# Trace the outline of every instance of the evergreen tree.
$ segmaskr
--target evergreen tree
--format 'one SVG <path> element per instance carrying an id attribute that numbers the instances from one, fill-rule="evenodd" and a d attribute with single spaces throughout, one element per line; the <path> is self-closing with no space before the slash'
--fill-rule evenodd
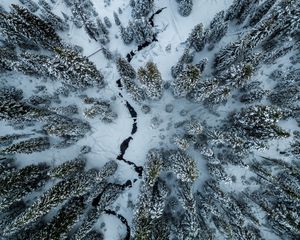
<path id="1" fill-rule="evenodd" d="M 54 59 L 50 62 L 48 64 L 50 74 L 56 77 L 63 79 L 65 83 L 70 85 L 76 88 L 84 88 L 94 86 L 102 88 L 104 86 L 103 75 L 97 69 L 95 65 L 90 61 L 89 61 L 87 57 L 82 56 L 74 50 L 61 48 L 55 49 L 56 55 Z"/>
<path id="2" fill-rule="evenodd" d="M 134 0 L 132 3 L 132 17 L 138 19 L 142 18 L 143 17 L 147 17 L 148 14 L 152 11 L 154 4 L 154 0 Z"/>
<path id="3" fill-rule="evenodd" d="M 249 25 L 252 27 L 258 23 L 263 17 L 263 16 L 267 14 L 271 7 L 275 4 L 276 0 L 267 0 L 261 4 L 255 9 L 254 13 L 250 16 Z"/>
<path id="4" fill-rule="evenodd" d="M 10 224 L 5 228 L 5 234 L 10 234 L 15 232 L 27 225 L 36 221 L 41 217 L 48 213 L 52 208 L 57 206 L 63 201 L 75 196 L 80 196 L 86 193 L 92 186 L 92 180 L 95 176 L 96 172 L 94 170 L 90 170 L 90 171 L 84 174 L 80 174 L 59 182 L 47 191 L 36 201 L 20 215 Z"/>
<path id="5" fill-rule="evenodd" d="M 190 53 L 189 49 L 185 49 L 183 54 L 180 58 L 176 65 L 174 66 L 172 66 L 171 71 L 172 77 L 175 78 L 182 72 L 186 64 L 192 63 L 193 59 L 193 55 Z"/>
<path id="6" fill-rule="evenodd" d="M 121 37 L 124 43 L 126 44 L 130 44 L 133 40 L 134 36 L 133 35 L 133 31 L 131 26 L 125 27 L 124 28 L 121 24 L 120 26 L 120 29 Z"/>
<path id="7" fill-rule="evenodd" d="M 240 0 L 235 0 L 226 13 L 225 20 L 230 20 L 237 19 L 238 23 L 242 23 L 249 14 L 257 5 L 259 1 L 257 0 L 246 0 L 238 1 Z"/>
<path id="8" fill-rule="evenodd" d="M 117 69 L 121 77 L 127 77 L 132 79 L 136 78 L 136 73 L 134 69 L 129 62 L 126 61 L 126 59 L 119 57 L 116 61 L 116 63 Z"/>
<path id="9" fill-rule="evenodd" d="M 191 64 L 188 64 L 172 83 L 174 95 L 178 97 L 184 97 L 190 92 L 195 89 L 197 85 L 201 78 L 201 73 L 199 69 L 195 66 Z"/>
<path id="10" fill-rule="evenodd" d="M 40 16 L 42 19 L 50 25 L 56 30 L 62 31 L 66 31 L 69 30 L 69 24 L 61 18 L 53 13 L 49 10 L 46 10 L 42 9 L 42 14 Z"/>
<path id="11" fill-rule="evenodd" d="M 166 160 L 166 169 L 173 171 L 176 174 L 177 178 L 184 182 L 193 182 L 198 176 L 198 172 L 196 163 L 194 159 L 193 159 L 184 152 L 179 150 L 171 150 L 167 152 L 166 151 L 165 156 L 168 156 Z"/>
<path id="12" fill-rule="evenodd" d="M 48 137 L 41 137 L 37 138 L 32 138 L 28 140 L 22 141 L 18 143 L 13 144 L 0 151 L 5 154 L 21 153 L 30 154 L 34 152 L 39 152 L 44 151 L 50 148 L 50 144 L 49 139 Z"/>
<path id="13" fill-rule="evenodd" d="M 121 24 L 121 22 L 117 13 L 115 11 L 113 14 L 115 24 L 118 26 L 122 25 Z"/>
<path id="14" fill-rule="evenodd" d="M 193 28 L 193 29 L 188 39 L 188 44 L 189 42 L 190 47 L 192 47 L 198 52 L 202 50 L 203 50 L 204 47 L 206 42 L 206 37 L 204 32 L 203 25 L 202 23 L 198 24 Z"/>
<path id="15" fill-rule="evenodd" d="M 86 163 L 86 159 L 81 157 L 79 157 L 72 160 L 67 161 L 60 165 L 52 169 L 49 173 L 50 176 L 54 178 L 60 178 L 65 179 L 75 174 L 82 173 L 84 170 Z"/>
<path id="16" fill-rule="evenodd" d="M 194 89 L 189 93 L 188 92 L 187 98 L 192 101 L 201 103 L 202 102 L 206 99 L 217 89 L 220 82 L 220 81 L 215 78 L 210 78 L 212 79 L 207 79 L 198 83 Z"/>
<path id="17" fill-rule="evenodd" d="M 67 201 L 67 203 L 61 208 L 56 216 L 38 233 L 33 236 L 37 239 L 67 239 L 69 231 L 70 231 L 72 226 L 79 220 L 79 216 L 83 213 L 85 207 L 86 207 L 84 202 L 85 198 L 82 196 L 78 197 L 74 197 Z"/>
<path id="18" fill-rule="evenodd" d="M 280 127 L 276 123 L 282 118 L 283 114 L 282 110 L 278 108 L 271 106 L 258 105 L 256 106 L 250 106 L 252 107 L 242 109 L 241 111 L 232 115 L 231 119 L 234 126 L 244 131 L 248 136 L 257 138 L 258 139 L 264 139 L 280 137 L 285 137 L 289 136 L 289 133 L 285 131 Z"/>
<path id="19" fill-rule="evenodd" d="M 131 22 L 129 23 L 133 36 L 134 39 L 137 44 L 142 44 L 146 42 L 152 42 L 153 36 L 154 38 L 154 33 L 152 29 L 152 27 L 147 19 L 143 17 L 144 18 L 135 19 Z"/>
<path id="20" fill-rule="evenodd" d="M 216 15 L 210 23 L 209 29 L 205 31 L 207 31 L 207 41 L 212 43 L 216 43 L 220 41 L 225 35 L 227 32 L 228 26 L 228 22 L 224 21 L 224 17 L 225 13 L 226 12 L 222 11 L 216 14 Z"/>
<path id="21" fill-rule="evenodd" d="M 93 106 L 88 109 L 87 108 L 84 112 L 85 117 L 92 118 L 99 117 L 102 121 L 110 123 L 117 118 L 117 114 L 112 111 L 110 104 L 108 101 L 96 101 L 93 105 Z"/>
<path id="22" fill-rule="evenodd" d="M 12 4 L 13 11 L 9 14 L 5 14 L 1 13 L 0 16 L 2 24 L 0 26 L 2 28 L 5 35 L 10 41 L 15 43 L 20 44 L 25 41 L 32 41 L 36 44 L 49 49 L 52 49 L 56 47 L 61 46 L 61 41 L 59 37 L 51 26 L 38 17 L 34 15 L 24 8 L 17 5 Z"/>
<path id="23" fill-rule="evenodd" d="M 185 17 L 189 16 L 192 10 L 193 6 L 193 1 L 191 0 L 179 0 L 178 7 L 178 11 L 181 16 Z"/>
<path id="24" fill-rule="evenodd" d="M 126 90 L 131 96 L 135 101 L 140 102 L 145 100 L 145 93 L 143 89 L 138 86 L 134 80 L 128 77 L 123 77 L 122 79 L 122 83 L 123 83 Z"/>
<path id="25" fill-rule="evenodd" d="M 1 198 L 0 203 L 0 207 L 1 211 L 11 206 L 15 203 L 19 201 L 30 192 L 35 191 L 41 188 L 49 178 L 47 174 L 49 170 L 49 165 L 42 163 L 44 164 L 30 165 L 25 167 L 18 170 L 12 172 L 8 172 L 0 179 L 0 183 L 1 187 L 0 194 Z"/>
<path id="26" fill-rule="evenodd" d="M 32 0 L 19 0 L 19 2 L 20 2 L 28 8 L 31 12 L 35 12 L 39 9 L 39 5 L 35 2 Z"/>
<path id="27" fill-rule="evenodd" d="M 145 91 L 147 96 L 152 100 L 157 100 L 161 99 L 163 92 L 163 83 L 161 75 L 155 63 L 151 62 L 148 62 L 145 67 L 145 68 L 142 67 L 138 69 L 138 78 L 140 81 L 145 87 Z"/>

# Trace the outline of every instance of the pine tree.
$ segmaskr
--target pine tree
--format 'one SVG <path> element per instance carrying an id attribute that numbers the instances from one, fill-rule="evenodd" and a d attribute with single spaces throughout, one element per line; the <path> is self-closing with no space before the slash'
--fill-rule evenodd
<path id="1" fill-rule="evenodd" d="M 190 92 L 195 89 L 197 85 L 201 78 L 201 73 L 199 69 L 195 66 L 191 64 L 188 64 L 172 83 L 173 91 L 174 95 L 178 97 L 184 97 Z"/>
<path id="2" fill-rule="evenodd" d="M 69 30 L 69 24 L 61 18 L 53 13 L 49 10 L 46 10 L 42 9 L 42 14 L 40 16 L 42 19 L 50 25 L 56 30 L 62 31 L 66 31 Z"/>
<path id="3" fill-rule="evenodd" d="M 207 79 L 198 83 L 194 89 L 189 93 L 188 92 L 187 98 L 192 101 L 195 102 L 202 102 L 206 99 L 217 89 L 220 82 L 220 81 L 215 78 L 210 78 L 212 79 Z"/>
<path id="4" fill-rule="evenodd" d="M 30 192 L 35 191 L 42 187 L 49 178 L 47 174 L 49 170 L 49 166 L 43 163 L 42 164 L 30 165 L 15 171 L 6 173 L 5 176 L 1 177 L 0 183 L 1 187 L 0 194 L 1 198 L 0 203 L 0 209 L 2 210 L 9 207 L 13 204 L 19 201 Z"/>
<path id="5" fill-rule="evenodd" d="M 20 44 L 19 40 L 25 39 L 31 41 L 32 41 L 36 44 L 49 49 L 52 49 L 56 47 L 61 46 L 61 41 L 59 37 L 51 26 L 38 17 L 34 15 L 24 8 L 17 5 L 12 4 L 13 10 L 10 14 L 5 14 L 1 13 L 0 17 L 2 20 L 1 28 L 5 29 L 4 30 L 4 34 L 8 37 L 9 40 L 14 42 Z"/>
<path id="6" fill-rule="evenodd" d="M 47 191 L 36 201 L 20 215 L 10 224 L 9 224 L 5 230 L 5 234 L 10 234 L 15 232 L 27 225 L 36 221 L 41 217 L 48 213 L 52 208 L 57 206 L 63 201 L 75 196 L 80 196 L 84 194 L 92 188 L 92 181 L 96 174 L 95 170 L 91 170 L 84 174 L 80 174 L 59 182 Z"/>
<path id="7" fill-rule="evenodd" d="M 267 14 L 271 7 L 275 4 L 276 0 L 267 0 L 264 2 L 255 9 L 254 13 L 250 16 L 249 25 L 252 27 L 256 25 L 263 17 L 263 16 Z"/>
<path id="8" fill-rule="evenodd" d="M 150 61 L 146 64 L 145 68 L 141 67 L 138 70 L 138 78 L 143 85 L 144 85 L 146 94 L 151 100 L 157 100 L 161 99 L 163 92 L 163 83 L 161 75 L 155 63 L 154 63 Z"/>
<path id="9" fill-rule="evenodd" d="M 231 118 L 233 125 L 240 129 L 244 130 L 246 134 L 250 136 L 250 137 L 254 137 L 258 139 L 264 139 L 281 137 L 285 137 L 289 136 L 289 133 L 285 131 L 280 127 L 276 123 L 282 118 L 283 114 L 282 110 L 276 107 L 272 106 L 256 105 L 258 106 L 250 106 L 252 107 L 242 109 L 241 111 L 233 114 Z"/>
<path id="10" fill-rule="evenodd" d="M 44 151 L 50 148 L 50 144 L 49 139 L 48 137 L 41 137 L 37 138 L 32 138 L 28 140 L 22 141 L 18 143 L 13 144 L 0 151 L 5 154 L 21 153 L 30 154 L 34 152 L 39 152 Z"/>
<path id="11" fill-rule="evenodd" d="M 198 176 L 198 172 L 196 163 L 194 159 L 193 159 L 184 152 L 179 150 L 169 150 L 171 151 L 165 153 L 166 157 L 167 155 L 166 169 L 173 171 L 176 174 L 177 178 L 184 182 L 193 182 Z"/>
<path id="12" fill-rule="evenodd" d="M 146 42 L 152 42 L 154 34 L 152 27 L 147 19 L 143 17 L 144 18 L 135 19 L 131 22 L 129 23 L 133 36 L 134 39 L 137 44 L 142 44 Z"/>
<path id="13" fill-rule="evenodd" d="M 134 0 L 134 2 L 132 4 L 133 9 L 132 10 L 132 17 L 138 19 L 142 18 L 143 17 L 147 17 L 148 14 L 152 11 L 154 4 L 154 0 Z"/>
<path id="14" fill-rule="evenodd" d="M 13 68 L 14 64 L 18 61 L 18 57 L 14 46 L 7 44 L 5 45 L 0 47 L 0 73 L 13 70 Z"/>
<path id="15" fill-rule="evenodd" d="M 94 103 L 93 106 L 88 109 L 84 110 L 84 113 L 85 117 L 92 118 L 99 117 L 99 119 L 105 122 L 111 123 L 112 121 L 116 119 L 117 115 L 117 114 L 112 111 L 110 104 L 108 101 L 98 101 Z"/>
<path id="16" fill-rule="evenodd" d="M 85 207 L 86 207 L 84 202 L 85 198 L 82 196 L 78 197 L 74 197 L 67 201 L 67 203 L 61 208 L 56 216 L 38 233 L 34 235 L 35 238 L 40 239 L 58 239 L 56 240 L 63 239 L 67 239 L 69 231 L 70 231 L 72 226 L 79 220 L 79 216 L 83 213 Z"/>
<path id="17" fill-rule="evenodd" d="M 181 16 L 186 17 L 190 15 L 193 7 L 193 1 L 191 0 L 179 0 L 178 7 L 178 11 Z"/>
<path id="18" fill-rule="evenodd" d="M 240 0 L 235 0 L 228 10 L 227 10 L 225 18 L 226 22 L 228 20 L 232 20 L 237 19 L 239 24 L 243 22 L 249 13 L 257 6 L 258 2 L 258 0 L 246 0 L 238 1 Z"/>
<path id="19" fill-rule="evenodd" d="M 75 174 L 82 173 L 84 170 L 86 163 L 86 159 L 81 157 L 79 157 L 72 160 L 67 161 L 60 165 L 52 169 L 49 173 L 49 175 L 53 178 L 60 178 L 65 179 Z"/>
<path id="20" fill-rule="evenodd" d="M 136 73 L 134 69 L 129 62 L 126 61 L 126 59 L 120 57 L 120 58 L 117 59 L 116 62 L 117 69 L 121 77 L 127 77 L 132 79 L 136 78 Z"/>
<path id="21" fill-rule="evenodd" d="M 122 25 L 121 24 L 121 22 L 117 13 L 115 11 L 113 14 L 115 24 L 118 26 Z"/>
<path id="22" fill-rule="evenodd" d="M 131 26 L 126 27 L 126 28 L 121 25 L 120 24 L 120 29 L 121 37 L 124 43 L 126 44 L 130 44 L 133 40 L 134 36 L 133 35 L 133 31 Z"/>
<path id="23" fill-rule="evenodd" d="M 76 88 L 85 88 L 95 86 L 101 88 L 104 86 L 103 76 L 100 71 L 98 71 L 95 65 L 90 61 L 89 61 L 87 57 L 82 56 L 78 53 L 72 49 L 56 48 L 55 50 L 56 54 L 55 58 L 50 62 L 48 64 L 50 74 L 56 77 L 63 79 L 65 83 L 70 85 Z"/>
<path id="24" fill-rule="evenodd" d="M 90 126 L 88 123 L 80 121 L 81 120 L 76 119 L 58 118 L 54 118 L 43 126 L 43 130 L 44 130 L 50 135 L 54 135 L 66 138 L 66 140 L 72 140 L 76 141 L 83 137 L 89 130 L 90 132 Z"/>
<path id="25" fill-rule="evenodd" d="M 188 44 L 189 42 L 190 47 L 192 47 L 198 52 L 202 50 L 203 50 L 204 47 L 207 40 L 204 32 L 203 25 L 202 23 L 198 24 L 193 28 L 193 29 L 188 39 Z"/>
<path id="26" fill-rule="evenodd" d="M 19 2 L 20 2 L 28 8 L 31 12 L 35 12 L 39 9 L 39 5 L 35 2 L 32 0 L 19 0 Z"/>
<path id="27" fill-rule="evenodd" d="M 134 80 L 128 77 L 124 77 L 121 79 L 125 89 L 131 96 L 135 101 L 139 102 L 144 101 L 146 97 L 145 94 L 144 90 L 138 86 Z"/>
<path id="28" fill-rule="evenodd" d="M 224 21 L 224 17 L 225 13 L 226 12 L 222 11 L 218 13 L 217 13 L 213 19 L 210 23 L 209 29 L 205 31 L 207 31 L 207 41 L 211 43 L 216 43 L 220 41 L 225 35 L 227 32 L 228 26 L 228 22 Z"/>
<path id="29" fill-rule="evenodd" d="M 172 77 L 175 78 L 182 72 L 186 64 L 192 63 L 193 59 L 193 55 L 190 52 L 188 48 L 186 49 L 185 49 L 183 54 L 180 58 L 176 65 L 174 66 L 172 66 L 171 71 Z"/>

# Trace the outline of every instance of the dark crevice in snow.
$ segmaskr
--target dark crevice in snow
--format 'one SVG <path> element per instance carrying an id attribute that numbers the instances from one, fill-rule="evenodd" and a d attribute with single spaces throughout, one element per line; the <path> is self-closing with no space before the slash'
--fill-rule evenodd
<path id="1" fill-rule="evenodd" d="M 133 124 L 131 133 L 132 135 L 136 133 L 137 131 L 137 124 L 136 119 L 135 119 Z"/>
<path id="2" fill-rule="evenodd" d="M 156 42 L 158 41 L 156 37 L 156 35 L 154 35 L 152 41 L 147 41 L 142 44 L 138 45 L 138 46 L 137 50 L 133 50 L 129 52 L 126 56 L 127 61 L 130 62 L 137 53 L 138 52 L 150 45 L 152 42 Z"/>
<path id="3" fill-rule="evenodd" d="M 149 21 L 152 27 L 154 27 L 154 20 L 153 22 L 155 15 L 156 15 L 160 14 L 163 10 L 167 8 L 168 7 L 164 7 L 158 10 L 154 13 L 153 13 L 149 19 Z"/>
<path id="4" fill-rule="evenodd" d="M 129 225 L 126 219 L 126 218 L 112 210 L 104 210 L 105 213 L 109 215 L 113 215 L 117 217 L 126 227 L 126 235 L 124 239 L 125 240 L 130 240 L 131 236 L 130 237 L 131 230 Z"/>
<path id="5" fill-rule="evenodd" d="M 130 62 L 132 62 L 131 61 L 138 51 L 140 51 L 148 46 L 153 42 L 157 42 L 158 41 L 156 37 L 157 34 L 154 34 L 152 41 L 147 41 L 142 44 L 138 45 L 137 50 L 133 50 L 129 52 L 126 56 L 127 61 Z M 149 22 L 152 27 L 154 27 L 154 16 L 159 14 L 167 7 L 165 7 L 158 10 L 154 13 L 153 13 L 149 19 Z"/>
<path id="6" fill-rule="evenodd" d="M 134 108 L 133 108 L 131 104 L 130 105 L 128 101 L 126 101 L 126 106 L 129 111 L 130 114 L 132 118 L 137 118 L 137 113 Z"/>
<path id="7" fill-rule="evenodd" d="M 124 155 L 129 146 L 130 141 L 133 140 L 132 135 L 134 135 L 137 131 L 137 113 L 131 104 L 127 101 L 126 102 L 125 106 L 126 106 L 129 112 L 132 119 L 133 119 L 133 123 L 131 132 L 131 136 L 127 138 L 124 140 L 123 141 L 120 146 L 120 153 L 117 157 L 117 159 L 126 163 L 129 165 L 130 165 L 134 166 L 134 170 L 138 173 L 138 176 L 142 176 L 143 171 L 143 167 L 139 166 L 138 166 L 134 163 L 125 159 L 124 160 Z M 120 79 L 116 81 L 118 87 L 122 90 L 122 84 Z M 119 96 L 123 98 L 123 95 L 120 93 L 119 92 Z"/>
<path id="8" fill-rule="evenodd" d="M 122 160 L 124 155 L 126 151 L 129 146 L 129 142 L 133 139 L 131 136 L 129 137 L 122 142 L 120 146 L 120 153 L 117 158 L 118 160 Z"/>

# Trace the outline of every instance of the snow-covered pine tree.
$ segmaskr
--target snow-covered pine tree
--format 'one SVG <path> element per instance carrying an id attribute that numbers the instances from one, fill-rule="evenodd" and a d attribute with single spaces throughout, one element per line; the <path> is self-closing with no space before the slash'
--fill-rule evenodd
<path id="1" fill-rule="evenodd" d="M 78 196 L 80 197 L 75 196 L 66 202 L 58 212 L 58 213 L 43 229 L 33 236 L 36 239 L 67 239 L 69 231 L 70 231 L 72 227 L 79 219 L 79 217 L 83 212 L 86 206 L 84 202 L 86 197 L 82 196 Z"/>
<path id="2" fill-rule="evenodd" d="M 225 11 L 222 11 L 218 13 L 217 13 L 213 19 L 210 23 L 209 29 L 205 30 L 207 31 L 207 42 L 214 43 L 216 43 L 220 41 L 225 35 L 227 31 L 228 27 L 228 22 L 224 20 Z"/>
<path id="3" fill-rule="evenodd" d="M 134 19 L 131 23 L 130 21 L 129 26 L 131 29 L 133 36 L 134 39 L 137 44 L 142 44 L 146 42 L 150 42 L 153 40 L 154 34 L 152 27 L 149 22 L 145 17 L 141 17 L 143 18 Z"/>
<path id="4" fill-rule="evenodd" d="M 4 34 L 10 42 L 19 44 L 26 43 L 27 41 L 35 43 L 36 45 L 50 49 L 61 46 L 61 40 L 60 38 L 52 27 L 52 26 L 47 23 L 40 18 L 32 14 L 31 12 L 24 8 L 14 4 L 12 4 L 12 9 L 11 13 L 6 14 L 2 13 L 0 14 L 1 24 L 0 26 L 3 30 Z"/>
<path id="5" fill-rule="evenodd" d="M 49 72 L 52 76 L 57 77 L 64 80 L 66 84 L 68 84 L 76 88 L 98 87 L 100 88 L 104 87 L 104 83 L 103 76 L 100 71 L 96 68 L 95 64 L 90 61 L 87 57 L 81 55 L 77 52 L 71 49 L 63 48 L 56 48 L 55 51 L 56 55 L 54 59 L 47 63 L 47 65 L 49 68 Z"/>
<path id="6" fill-rule="evenodd" d="M 193 54 L 191 54 L 189 49 L 187 48 L 186 48 L 176 64 L 177 65 L 172 66 L 171 71 L 172 77 L 175 78 L 183 71 L 185 65 L 191 63 L 192 63 L 193 59 Z M 200 67 L 199 69 L 201 70 Z"/>
<path id="7" fill-rule="evenodd" d="M 152 11 L 154 4 L 154 0 L 135 0 L 131 2 L 132 8 L 132 17 L 138 19 L 145 17 Z"/>
<path id="8" fill-rule="evenodd" d="M 178 11 L 181 16 L 186 17 L 190 15 L 192 11 L 193 5 L 193 0 L 179 0 L 178 3 Z"/>
<path id="9" fill-rule="evenodd" d="M 121 22 L 117 13 L 115 11 L 113 14 L 115 24 L 118 26 L 121 25 Z"/>
<path id="10" fill-rule="evenodd" d="M 126 44 L 130 44 L 133 40 L 134 39 L 132 27 L 130 25 L 127 27 L 123 27 L 121 24 L 120 27 L 120 31 L 121 37 L 124 43 Z"/>
<path id="11" fill-rule="evenodd" d="M 77 174 L 70 178 L 61 181 L 48 190 L 37 200 L 11 223 L 6 227 L 5 231 L 5 235 L 13 233 L 26 226 L 37 221 L 41 217 L 48 213 L 52 208 L 57 206 L 64 201 L 72 197 L 84 195 L 86 193 L 92 188 L 93 184 L 93 180 L 98 172 L 92 169 L 87 172 L 83 174 Z"/>
<path id="12" fill-rule="evenodd" d="M 120 76 L 123 77 L 129 77 L 127 78 L 135 79 L 136 77 L 136 73 L 134 69 L 131 65 L 125 58 L 119 57 L 116 61 L 116 66 Z"/>
<path id="13" fill-rule="evenodd" d="M 281 137 L 288 137 L 290 134 L 276 124 L 283 116 L 282 110 L 278 108 L 273 106 L 263 105 L 257 105 L 255 106 L 251 106 L 247 108 L 244 108 L 239 112 L 232 114 L 231 119 L 233 125 L 239 129 L 243 130 L 248 136 L 253 137 L 259 139 L 269 139 Z"/>
<path id="14" fill-rule="evenodd" d="M 54 168 L 50 170 L 48 175 L 52 177 L 53 178 L 60 178 L 65 179 L 75 174 L 81 173 L 84 171 L 86 163 L 86 159 L 82 157 L 77 157 L 77 158 L 65 162 Z"/>
<path id="15" fill-rule="evenodd" d="M 121 79 L 124 86 L 126 90 L 131 96 L 135 101 L 140 102 L 145 100 L 146 96 L 146 95 L 143 89 L 138 86 L 136 82 L 132 79 L 128 77 L 124 77 Z"/>
<path id="16" fill-rule="evenodd" d="M 149 99 L 153 100 L 157 100 L 161 99 L 163 92 L 163 83 L 161 75 L 155 63 L 151 61 L 147 63 L 145 67 L 140 67 L 137 72 L 138 78 L 143 85 L 144 85 L 146 94 Z"/>
<path id="17" fill-rule="evenodd" d="M 250 17 L 249 21 L 249 25 L 252 27 L 256 25 L 263 17 L 263 16 L 267 14 L 271 7 L 275 4 L 276 0 L 267 0 L 258 6 Z"/>
<path id="18" fill-rule="evenodd" d="M 184 67 L 184 68 L 172 83 L 173 91 L 174 95 L 177 97 L 184 97 L 193 90 L 195 89 L 198 83 L 201 79 L 201 72 L 195 65 L 189 64 Z"/>
<path id="19" fill-rule="evenodd" d="M 1 150 L 0 151 L 3 154 L 8 154 L 21 153 L 30 154 L 34 152 L 41 152 L 46 150 L 50 148 L 50 142 L 48 137 L 41 137 L 37 138 L 31 138 L 27 140 L 22 141 L 18 143 L 13 144 Z"/>
<path id="20" fill-rule="evenodd" d="M 246 18 L 255 8 L 258 4 L 259 1 L 257 0 L 235 0 L 227 11 L 225 16 L 225 20 L 232 20 L 237 19 L 238 24 L 243 23 L 243 22 Z"/>
<path id="21" fill-rule="evenodd" d="M 9 207 L 13 204 L 19 201 L 30 192 L 35 191 L 41 188 L 50 177 L 47 173 L 49 170 L 49 166 L 44 163 L 34 165 L 29 165 L 25 167 L 15 171 L 11 172 L 6 172 L 6 174 L 1 177 L 0 186 L 1 184 L 0 197 L 1 195 L 0 206 L 1 211 Z"/>
<path id="22" fill-rule="evenodd" d="M 198 52 L 202 50 L 203 50 L 204 47 L 207 40 L 206 37 L 207 37 L 205 33 L 203 28 L 203 24 L 201 23 L 195 26 L 190 34 L 190 35 L 187 41 L 188 41 L 190 47 L 192 47 Z"/>
<path id="23" fill-rule="evenodd" d="M 164 155 L 167 156 L 166 163 L 166 169 L 175 173 L 178 179 L 179 179 L 184 182 L 193 182 L 198 176 L 198 171 L 196 163 L 194 159 L 193 159 L 184 152 L 179 150 L 172 150 L 164 152 Z"/>

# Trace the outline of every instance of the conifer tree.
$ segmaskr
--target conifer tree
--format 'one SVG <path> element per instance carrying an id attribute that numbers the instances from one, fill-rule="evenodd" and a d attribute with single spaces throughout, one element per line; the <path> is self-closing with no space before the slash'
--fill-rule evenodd
<path id="1" fill-rule="evenodd" d="M 18 143 L 13 144 L 1 150 L 1 152 L 6 154 L 21 153 L 30 154 L 34 152 L 39 152 L 44 151 L 50 148 L 50 144 L 49 139 L 48 137 L 41 137 L 37 138 L 32 138 L 28 140 L 22 141 Z"/>
<path id="2" fill-rule="evenodd" d="M 198 52 L 202 50 L 203 50 L 204 47 L 206 42 L 206 38 L 202 23 L 198 24 L 193 28 L 193 29 L 188 39 L 188 44 L 189 42 L 190 47 L 192 47 Z"/>
<path id="3" fill-rule="evenodd" d="M 120 57 L 120 58 L 117 59 L 116 62 L 117 69 L 121 77 L 127 77 L 132 79 L 136 78 L 136 73 L 134 69 L 128 61 L 126 61 L 126 59 Z"/>
<path id="4" fill-rule="evenodd" d="M 179 0 L 178 5 L 178 11 L 181 16 L 186 17 L 190 15 L 193 7 L 193 0 Z"/>
<path id="5" fill-rule="evenodd" d="M 197 85 L 201 78 L 201 73 L 199 69 L 195 66 L 191 64 L 188 64 L 184 69 L 176 78 L 172 83 L 174 95 L 178 97 L 184 97 L 189 93 L 196 88 Z"/>
<path id="6" fill-rule="evenodd" d="M 138 69 L 138 73 L 137 74 L 140 81 L 145 87 L 145 91 L 147 96 L 152 100 L 157 100 L 161 99 L 163 92 L 163 83 L 161 75 L 155 63 L 151 62 L 148 62 L 145 67 L 145 68 L 142 67 Z"/>
<path id="7" fill-rule="evenodd" d="M 137 19 L 144 17 L 145 17 L 152 11 L 154 4 L 154 0 L 134 0 L 132 4 L 132 17 L 136 18 Z"/>

